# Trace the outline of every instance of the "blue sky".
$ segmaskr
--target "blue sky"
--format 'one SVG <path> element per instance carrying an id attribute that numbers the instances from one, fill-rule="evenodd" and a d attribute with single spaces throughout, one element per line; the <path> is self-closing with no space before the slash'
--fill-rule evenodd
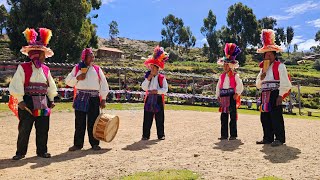
<path id="1" fill-rule="evenodd" d="M 299 0 L 270 0 L 266 1 L 258 0 L 245 0 L 241 1 L 229 0 L 102 0 L 104 5 L 98 10 L 91 13 L 94 14 L 100 14 L 98 18 L 92 21 L 98 25 L 97 29 L 99 37 L 108 38 L 109 24 L 113 19 L 118 22 L 120 32 L 119 36 L 133 39 L 148 40 L 161 40 L 160 32 L 163 27 L 161 19 L 171 13 L 178 17 L 183 19 L 185 25 L 190 26 L 193 33 L 197 39 L 197 46 L 201 46 L 206 41 L 200 31 L 204 19 L 207 15 L 210 8 L 217 17 L 217 29 L 226 24 L 226 16 L 229 7 L 237 2 L 241 2 L 251 8 L 258 19 L 268 16 L 271 16 L 277 19 L 278 27 L 283 27 L 292 26 L 296 32 L 292 44 L 298 44 L 299 50 L 309 50 L 310 47 L 319 43 L 314 42 L 315 34 L 320 28 L 320 0 L 314 0 L 307 1 Z M 5 0 L 0 0 L 0 3 L 6 3 Z"/>

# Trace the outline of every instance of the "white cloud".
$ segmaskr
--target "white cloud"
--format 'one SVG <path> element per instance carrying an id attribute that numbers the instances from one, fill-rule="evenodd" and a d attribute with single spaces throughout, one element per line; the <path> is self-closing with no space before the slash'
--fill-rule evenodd
<path id="1" fill-rule="evenodd" d="M 296 25 L 292 26 L 294 29 L 297 29 L 301 27 L 300 25 Z"/>
<path id="2" fill-rule="evenodd" d="M 311 24 L 315 27 L 320 28 L 320 18 L 315 20 L 309 21 L 306 22 L 309 24 Z"/>
<path id="3" fill-rule="evenodd" d="M 7 2 L 7 0 L 0 0 L 0 5 L 2 5 L 3 4 L 6 8 L 8 11 L 10 8 L 10 7 Z"/>
<path id="4" fill-rule="evenodd" d="M 303 36 L 294 36 L 291 42 L 292 45 L 301 43 L 305 41 L 302 37 Z"/>
<path id="5" fill-rule="evenodd" d="M 195 47 L 199 47 L 202 48 L 204 44 L 208 44 L 206 38 L 203 38 L 203 35 L 202 37 L 198 37 L 196 43 Z"/>
<path id="6" fill-rule="evenodd" d="M 320 9 L 320 2 L 306 1 L 306 2 L 298 4 L 296 4 L 292 6 L 286 8 L 282 8 L 282 9 L 286 15 L 273 15 L 269 16 L 272 17 L 276 19 L 278 21 L 284 20 L 288 20 L 292 18 L 297 15 L 306 13 L 306 12 L 314 10 Z"/>
<path id="7" fill-rule="evenodd" d="M 285 12 L 288 13 L 290 14 L 288 15 L 292 15 L 303 14 L 308 11 L 320 8 L 320 3 L 317 3 L 312 1 L 309 1 L 299 4 L 294 5 L 287 8 L 286 8 Z"/>
<path id="8" fill-rule="evenodd" d="M 283 49 L 284 52 L 288 51 L 287 50 L 287 46 L 283 43 L 282 42 L 280 47 Z"/>
<path id="9" fill-rule="evenodd" d="M 313 39 L 309 39 L 305 40 L 303 37 L 304 36 L 294 36 L 293 40 L 291 42 L 291 46 L 290 51 L 293 51 L 293 47 L 295 43 L 296 44 L 298 45 L 298 51 L 310 51 L 310 49 L 312 46 L 316 46 L 319 45 L 319 42 L 315 42 L 315 40 Z M 285 52 L 287 51 L 287 47 L 283 44 L 281 46 Z"/>
<path id="10" fill-rule="evenodd" d="M 268 17 L 271 17 L 277 20 L 277 21 L 286 20 L 293 18 L 293 16 L 289 15 L 288 16 L 276 15 L 272 15 Z"/>
<path id="11" fill-rule="evenodd" d="M 116 0 L 102 0 L 102 4 L 109 4 L 115 1 Z"/>
<path id="12" fill-rule="evenodd" d="M 201 39 L 202 46 L 205 42 L 207 45 L 207 40 L 208 39 L 205 38 Z"/>
<path id="13" fill-rule="evenodd" d="M 153 0 L 152 3 L 156 3 L 162 1 L 160 0 Z"/>
<path id="14" fill-rule="evenodd" d="M 316 46 L 319 45 L 319 42 L 317 42 L 313 39 L 309 39 L 299 44 L 298 45 L 298 51 L 310 51 L 310 49 L 312 46 Z"/>

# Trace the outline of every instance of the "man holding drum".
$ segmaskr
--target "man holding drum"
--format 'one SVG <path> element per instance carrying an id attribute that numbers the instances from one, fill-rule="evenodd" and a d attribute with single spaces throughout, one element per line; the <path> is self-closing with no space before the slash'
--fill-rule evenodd
<path id="1" fill-rule="evenodd" d="M 143 131 L 142 140 L 148 140 L 150 137 L 150 131 L 153 121 L 153 117 L 155 117 L 157 130 L 157 135 L 159 140 L 165 140 L 164 127 L 164 104 L 165 100 L 163 95 L 166 94 L 168 90 L 168 85 L 165 76 L 159 73 L 159 69 L 163 69 L 165 63 L 169 58 L 167 54 L 162 47 L 157 46 L 154 50 L 153 56 L 148 59 L 144 63 L 149 70 L 145 75 L 145 79 L 141 86 L 144 91 L 146 91 L 145 103 L 144 108 L 144 114 Z"/>
<path id="2" fill-rule="evenodd" d="M 86 125 L 87 123 L 87 128 L 90 145 L 91 145 L 93 150 L 100 150 L 99 141 L 93 137 L 93 127 L 96 120 L 100 113 L 100 108 L 105 108 L 106 100 L 107 95 L 109 91 L 109 87 L 105 76 L 102 70 L 99 66 L 93 64 L 94 56 L 91 48 L 87 48 L 82 51 L 81 57 L 82 61 L 74 67 L 72 71 L 67 77 L 65 81 L 68 86 L 75 87 L 74 89 L 76 93 L 74 98 L 73 107 L 75 110 L 75 124 L 74 145 L 68 149 L 70 151 L 74 151 L 79 150 L 83 148 Z"/>
<path id="3" fill-rule="evenodd" d="M 261 103 L 260 108 L 261 114 L 260 119 L 262 124 L 264 136 L 263 135 L 263 140 L 255 142 L 258 144 L 271 144 L 271 146 L 279 146 L 285 143 L 285 132 L 283 115 L 282 102 L 285 97 L 290 90 L 292 86 L 290 81 L 288 75 L 286 68 L 284 64 L 277 60 L 276 53 L 283 51 L 280 47 L 275 44 L 275 35 L 273 30 L 269 29 L 263 29 L 261 35 L 261 39 L 264 46 L 256 51 L 259 53 L 264 53 L 264 60 L 260 64 L 260 72 L 257 77 L 256 82 L 257 89 L 261 89 Z"/>

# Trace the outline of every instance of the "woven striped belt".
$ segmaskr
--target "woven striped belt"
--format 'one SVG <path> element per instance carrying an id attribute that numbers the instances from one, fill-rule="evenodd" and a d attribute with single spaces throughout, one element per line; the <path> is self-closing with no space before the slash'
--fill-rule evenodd
<path id="1" fill-rule="evenodd" d="M 77 93 L 77 94 L 82 93 L 83 93 L 90 96 L 91 97 L 98 97 L 99 95 L 99 91 L 97 90 L 79 90 L 78 88 Z"/>
<path id="2" fill-rule="evenodd" d="M 280 86 L 280 81 L 266 81 L 262 83 L 262 91 L 269 91 L 278 90 Z"/>
<path id="3" fill-rule="evenodd" d="M 234 95 L 235 94 L 234 89 L 230 88 L 228 89 L 220 89 L 220 97 L 229 96 Z"/>

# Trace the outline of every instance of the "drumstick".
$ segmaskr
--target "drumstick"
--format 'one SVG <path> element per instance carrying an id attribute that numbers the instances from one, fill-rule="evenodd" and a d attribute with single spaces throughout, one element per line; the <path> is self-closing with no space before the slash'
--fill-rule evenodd
<path id="1" fill-rule="evenodd" d="M 28 108 L 26 106 L 25 109 L 27 111 L 32 115 L 33 115 L 32 111 Z"/>

